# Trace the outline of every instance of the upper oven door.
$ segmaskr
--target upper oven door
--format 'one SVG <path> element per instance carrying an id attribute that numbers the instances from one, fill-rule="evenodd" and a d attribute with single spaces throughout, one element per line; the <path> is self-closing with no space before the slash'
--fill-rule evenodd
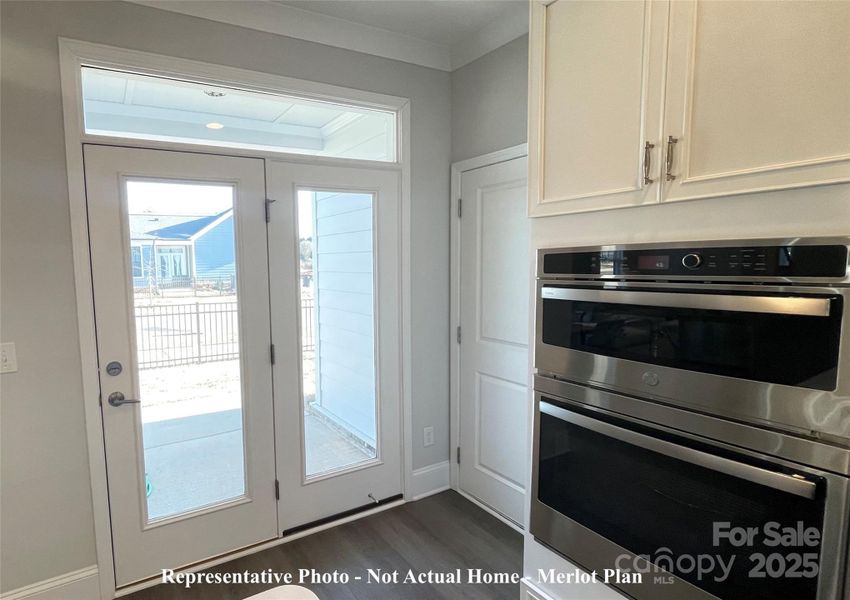
<path id="1" fill-rule="evenodd" d="M 711 286 L 640 283 L 586 283 L 543 280 L 538 283 L 535 366 L 539 372 L 554 374 L 575 381 L 633 393 L 728 417 L 777 426 L 807 435 L 820 434 L 850 439 L 850 386 L 841 372 L 841 339 L 848 339 L 843 314 L 847 288 L 778 288 L 742 286 Z"/>

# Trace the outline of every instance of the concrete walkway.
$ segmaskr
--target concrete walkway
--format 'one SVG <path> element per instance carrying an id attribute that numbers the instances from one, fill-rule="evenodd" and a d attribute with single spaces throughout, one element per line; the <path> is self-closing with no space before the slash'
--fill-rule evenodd
<path id="1" fill-rule="evenodd" d="M 149 519 L 156 519 L 174 515 L 241 496 L 244 492 L 244 464 L 241 408 L 144 423 L 145 469 L 152 488 L 148 499 Z M 311 475 L 352 465 L 373 458 L 365 450 L 352 443 L 343 435 L 314 416 L 305 415 L 307 446 L 307 473 Z"/>

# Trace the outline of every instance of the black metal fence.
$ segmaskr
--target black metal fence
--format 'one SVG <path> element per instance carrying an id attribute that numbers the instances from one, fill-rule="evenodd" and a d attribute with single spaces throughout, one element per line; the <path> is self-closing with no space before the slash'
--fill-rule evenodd
<path id="1" fill-rule="evenodd" d="M 136 331 L 136 342 L 138 357 L 138 367 L 142 369 L 177 366 L 238 359 L 239 355 L 239 336 L 237 303 L 232 302 L 198 302 L 135 307 Z M 302 304 L 302 351 L 313 351 L 315 347 L 313 317 L 314 299 L 303 299 Z"/>
<path id="2" fill-rule="evenodd" d="M 302 298 L 301 308 L 302 352 L 311 352 L 315 351 L 314 318 L 314 299 L 310 298 Z"/>
<path id="3" fill-rule="evenodd" d="M 215 294 L 226 295 L 235 293 L 236 287 L 236 279 L 234 275 L 225 275 L 227 276 L 198 278 L 186 276 L 174 277 L 161 277 L 157 278 L 152 276 L 134 278 L 134 289 L 136 294 L 163 295 L 173 290 L 183 292 L 191 289 L 194 296 Z"/>

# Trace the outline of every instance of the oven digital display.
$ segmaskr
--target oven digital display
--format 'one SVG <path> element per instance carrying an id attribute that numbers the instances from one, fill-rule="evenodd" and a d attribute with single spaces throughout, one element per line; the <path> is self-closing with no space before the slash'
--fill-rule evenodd
<path id="1" fill-rule="evenodd" d="M 670 263 L 670 255 L 641 255 L 637 257 L 637 266 L 639 270 L 668 270 Z"/>

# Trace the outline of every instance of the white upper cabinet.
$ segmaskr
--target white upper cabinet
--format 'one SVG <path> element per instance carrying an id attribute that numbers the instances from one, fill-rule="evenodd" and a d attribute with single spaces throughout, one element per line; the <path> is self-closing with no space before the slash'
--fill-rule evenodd
<path id="1" fill-rule="evenodd" d="M 657 202 L 724 196 L 850 181 L 850 2 L 649 0 L 645 2 L 598 2 L 583 0 L 559 0 L 548 5 L 538 1 L 532 4 L 530 96 L 530 215 L 535 216 L 611 208 Z M 655 145 L 647 151 L 649 183 L 643 183 L 644 145 L 648 142 Z"/>
<path id="2" fill-rule="evenodd" d="M 850 180 L 850 2 L 758 1 L 678 1 L 672 2 L 665 123 L 665 134 L 679 140 L 672 148 L 671 181 L 665 185 L 664 200 L 690 199 L 823 184 Z"/>
<path id="3" fill-rule="evenodd" d="M 547 5 L 532 3 L 530 128 L 531 214 L 536 216 L 657 202 L 659 198 L 661 120 L 663 89 L 664 45 L 666 38 L 667 4 L 658 2 L 574 0 L 558 0 Z"/>

